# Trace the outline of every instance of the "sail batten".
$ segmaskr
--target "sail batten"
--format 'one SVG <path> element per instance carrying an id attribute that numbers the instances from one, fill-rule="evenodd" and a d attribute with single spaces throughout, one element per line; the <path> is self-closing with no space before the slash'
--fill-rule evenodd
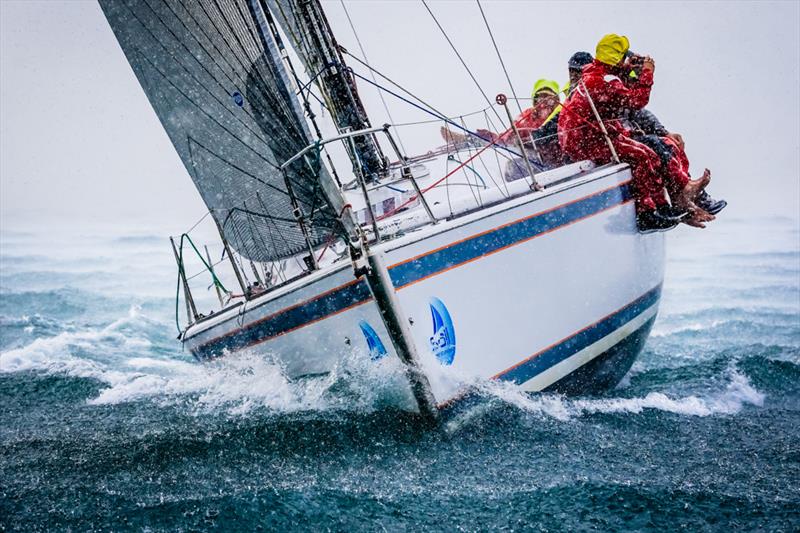
<path id="1" fill-rule="evenodd" d="M 273 261 L 308 251 L 308 245 L 322 244 L 337 227 L 336 217 L 320 195 L 319 178 L 326 170 L 317 157 L 312 166 L 301 160 L 282 173 L 280 166 L 312 141 L 277 47 L 264 29 L 265 23 L 258 0 L 199 0 L 184 3 L 178 0 L 100 0 L 101 7 L 142 87 L 202 197 L 232 247 L 244 257 L 259 262 Z M 303 213 L 308 242 L 294 215 L 290 189 Z"/>

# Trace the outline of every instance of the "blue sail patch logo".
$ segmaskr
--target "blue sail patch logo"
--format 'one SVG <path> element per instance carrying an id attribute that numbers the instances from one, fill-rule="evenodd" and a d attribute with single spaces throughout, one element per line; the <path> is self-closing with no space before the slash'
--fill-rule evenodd
<path id="1" fill-rule="evenodd" d="M 366 340 L 370 354 L 371 360 L 376 361 L 387 355 L 387 351 L 379 336 L 367 321 L 361 320 L 359 323 L 360 328 Z"/>
<path id="2" fill-rule="evenodd" d="M 243 96 L 240 92 L 236 91 L 230 95 L 233 101 L 237 106 L 242 107 L 243 107 L 244 102 L 244 98 Z"/>
<path id="3" fill-rule="evenodd" d="M 440 362 L 445 365 L 451 365 L 454 359 L 456 350 L 456 338 L 453 323 L 449 311 L 443 302 L 436 297 L 432 297 L 430 301 L 430 306 L 433 324 L 433 335 L 430 339 L 431 350 Z"/>

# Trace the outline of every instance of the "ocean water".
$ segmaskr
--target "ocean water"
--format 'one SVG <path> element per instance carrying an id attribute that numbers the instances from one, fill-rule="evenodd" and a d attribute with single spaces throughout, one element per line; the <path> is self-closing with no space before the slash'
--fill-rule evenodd
<path id="1" fill-rule="evenodd" d="M 85 530 L 425 530 L 730 530 L 797 531 L 800 527 L 800 227 L 797 221 L 780 217 L 752 220 L 723 216 L 706 231 L 682 229 L 670 233 L 668 273 L 659 318 L 643 354 L 617 389 L 597 396 L 528 395 L 497 383 L 478 383 L 479 399 L 453 414 L 437 430 L 425 429 L 407 411 L 410 402 L 398 366 L 371 364 L 357 354 L 328 377 L 291 383 L 271 362 L 246 355 L 199 366 L 174 338 L 175 273 L 168 242 L 159 235 L 91 232 L 58 236 L 50 232 L 3 232 L 0 254 L 0 531 Z"/>

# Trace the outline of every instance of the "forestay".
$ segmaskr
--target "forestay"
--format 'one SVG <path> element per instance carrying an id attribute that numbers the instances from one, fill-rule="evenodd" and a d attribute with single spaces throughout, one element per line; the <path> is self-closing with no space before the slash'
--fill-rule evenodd
<path id="1" fill-rule="evenodd" d="M 294 212 L 280 165 L 310 143 L 310 136 L 281 59 L 269 32 L 258 0 L 101 0 L 102 9 L 139 81 L 204 200 L 232 246 L 245 257 L 257 261 L 272 261 L 308 250 Z M 291 188 L 305 217 L 311 245 L 323 243 L 337 222 L 321 196 L 319 173 L 327 171 L 316 156 L 309 161 L 300 160 L 286 171 Z"/>

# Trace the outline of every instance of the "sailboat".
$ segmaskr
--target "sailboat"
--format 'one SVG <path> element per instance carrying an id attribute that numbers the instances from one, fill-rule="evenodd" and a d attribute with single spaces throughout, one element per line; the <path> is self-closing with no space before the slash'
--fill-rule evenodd
<path id="1" fill-rule="evenodd" d="M 642 349 L 657 314 L 664 274 L 664 235 L 637 233 L 629 166 L 617 163 L 599 166 L 585 160 L 550 169 L 542 168 L 515 131 L 519 144 L 506 146 L 484 141 L 474 131 L 396 89 L 383 89 L 475 139 L 407 156 L 396 142 L 393 124 L 372 126 L 355 83 L 371 81 L 348 66 L 319 0 L 100 0 L 102 9 L 140 83 L 216 224 L 229 266 L 241 286 L 241 295 L 220 299 L 222 308 L 206 316 L 196 312 L 183 258 L 185 235 L 174 247 L 188 320 L 178 336 L 186 348 L 203 361 L 247 351 L 277 360 L 290 378 L 325 374 L 355 352 L 375 362 L 394 357 L 402 362 L 420 413 L 434 420 L 441 407 L 464 393 L 459 384 L 429 377 L 431 367 L 461 376 L 508 381 L 527 391 L 591 392 L 616 386 Z M 521 165 L 521 178 L 509 181 L 501 163 Z M 265 274 L 291 261 L 295 271 L 276 279 Z M 262 279 L 247 281 L 246 264 L 262 266 Z M 332 122 L 337 134 L 325 137 L 319 125 L 323 118 Z M 347 156 L 350 165 L 334 165 L 334 146 Z M 216 287 L 222 287 L 210 259 L 204 262 Z M 318 103 L 328 112 L 322 119 L 312 111 Z M 500 94 L 497 105 L 508 105 Z"/>

